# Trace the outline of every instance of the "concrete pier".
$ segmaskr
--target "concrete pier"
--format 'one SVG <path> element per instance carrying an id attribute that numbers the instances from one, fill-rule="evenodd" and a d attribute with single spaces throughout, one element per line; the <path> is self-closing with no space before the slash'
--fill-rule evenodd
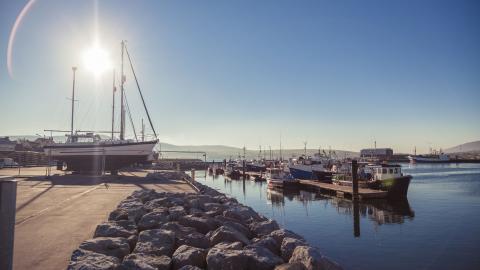
<path id="1" fill-rule="evenodd" d="M 137 172 L 123 172 L 117 177 L 108 176 L 104 177 L 94 176 L 66 175 L 61 171 L 52 170 L 53 176 L 45 180 L 45 167 L 22 168 L 22 175 L 29 177 L 17 178 L 17 191 L 13 269 L 66 269 L 72 252 L 81 242 L 92 237 L 96 225 L 107 219 L 109 214 L 119 202 L 135 190 L 148 189 L 175 193 L 196 192 L 192 187 L 180 179 L 176 180 L 158 180 L 145 178 L 147 171 Z M 18 175 L 18 169 L 2 169 L 1 174 Z"/>

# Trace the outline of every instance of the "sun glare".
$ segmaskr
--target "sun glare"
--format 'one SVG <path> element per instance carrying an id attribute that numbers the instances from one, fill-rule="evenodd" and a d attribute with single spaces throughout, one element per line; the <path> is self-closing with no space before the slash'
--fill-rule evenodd
<path id="1" fill-rule="evenodd" d="M 101 48 L 97 46 L 95 46 L 85 51 L 83 55 L 83 60 L 85 67 L 96 75 L 100 74 L 104 71 L 111 68 L 112 64 L 110 60 L 110 56 L 108 52 Z"/>

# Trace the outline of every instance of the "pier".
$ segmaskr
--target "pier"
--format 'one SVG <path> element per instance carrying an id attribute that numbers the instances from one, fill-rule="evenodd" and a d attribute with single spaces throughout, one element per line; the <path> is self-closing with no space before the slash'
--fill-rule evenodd
<path id="1" fill-rule="evenodd" d="M 312 189 L 319 190 L 323 192 L 335 193 L 338 197 L 353 197 L 353 188 L 350 186 L 343 186 L 325 183 L 318 182 L 310 180 L 300 180 L 300 186 L 308 189 Z M 360 200 L 373 199 L 382 199 L 387 197 L 387 191 L 376 190 L 365 188 L 358 188 L 358 197 Z"/>

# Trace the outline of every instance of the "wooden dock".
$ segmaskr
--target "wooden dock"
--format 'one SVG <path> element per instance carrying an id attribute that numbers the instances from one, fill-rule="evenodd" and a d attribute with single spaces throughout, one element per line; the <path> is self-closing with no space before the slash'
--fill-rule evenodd
<path id="1" fill-rule="evenodd" d="M 309 180 L 300 180 L 301 187 L 309 188 L 336 194 L 337 196 L 342 197 L 352 197 L 353 193 L 353 190 L 351 186 L 343 186 L 325 183 Z M 359 188 L 358 192 L 358 196 L 360 200 L 373 199 L 381 199 L 387 197 L 387 191 L 376 190 L 365 188 Z"/>

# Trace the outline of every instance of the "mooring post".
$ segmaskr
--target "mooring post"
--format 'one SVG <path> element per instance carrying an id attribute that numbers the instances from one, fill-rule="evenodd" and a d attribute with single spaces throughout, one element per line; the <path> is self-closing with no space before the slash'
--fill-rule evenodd
<path id="1" fill-rule="evenodd" d="M 246 178 L 246 163 L 244 159 L 243 161 L 243 180 L 247 179 Z"/>
<path id="2" fill-rule="evenodd" d="M 358 199 L 358 181 L 357 177 L 358 165 L 356 160 L 352 160 L 352 195 L 352 199 Z"/>
<path id="3" fill-rule="evenodd" d="M 193 167 L 191 170 L 191 174 L 192 182 L 195 182 L 195 170 Z"/>
<path id="4" fill-rule="evenodd" d="M 0 177 L 0 270 L 11 270 L 13 267 L 13 258 L 14 236 L 15 223 L 16 205 L 16 196 L 17 182 L 10 177 Z"/>

